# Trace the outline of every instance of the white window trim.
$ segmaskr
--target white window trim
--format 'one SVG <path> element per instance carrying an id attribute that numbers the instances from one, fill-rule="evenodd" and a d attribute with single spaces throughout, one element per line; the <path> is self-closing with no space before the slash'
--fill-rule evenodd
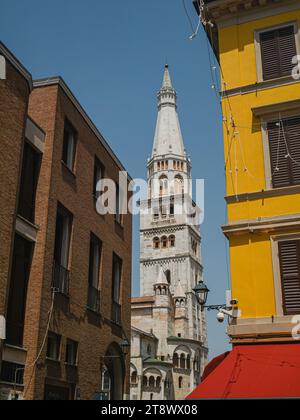
<path id="1" fill-rule="evenodd" d="M 254 31 L 254 39 L 256 58 L 257 77 L 257 81 L 260 83 L 265 81 L 263 78 L 262 55 L 261 50 L 260 39 L 260 35 L 263 33 L 282 28 L 289 26 L 294 26 L 295 37 L 297 54 L 300 55 L 300 32 L 299 25 L 297 21 L 291 21 L 287 22 L 277 25 L 259 29 Z M 287 77 L 285 76 L 282 78 L 284 79 Z"/>
<path id="2" fill-rule="evenodd" d="M 298 108 L 291 110 L 284 111 L 284 102 L 282 105 L 283 110 L 282 112 L 278 112 L 261 117 L 262 136 L 262 140 L 264 160 L 264 168 L 265 178 L 266 190 L 274 190 L 272 182 L 271 158 L 270 154 L 269 141 L 268 135 L 267 128 L 268 123 L 274 122 L 282 119 L 286 119 L 296 117 L 300 117 L 300 108 Z"/>
<path id="3" fill-rule="evenodd" d="M 283 304 L 282 283 L 280 266 L 279 253 L 279 248 L 278 243 L 280 242 L 294 240 L 300 240 L 300 233 L 289 234 L 275 235 L 270 237 L 271 243 L 271 249 L 273 269 L 274 287 L 275 294 L 276 314 L 278 316 L 284 316 Z"/>

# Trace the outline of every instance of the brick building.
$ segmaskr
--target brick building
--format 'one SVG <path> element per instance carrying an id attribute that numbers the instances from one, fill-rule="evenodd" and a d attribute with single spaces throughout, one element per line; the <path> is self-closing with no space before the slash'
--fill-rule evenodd
<path id="1" fill-rule="evenodd" d="M 1 243 L 6 245 L 0 249 L 0 314 L 6 317 L 6 340 L 2 343 L 1 392 L 0 398 L 6 399 L 16 395 L 25 399 L 124 399 L 129 393 L 129 357 L 125 350 L 130 327 L 132 215 L 99 215 L 96 209 L 97 192 L 96 184 L 103 177 L 119 182 L 119 172 L 124 170 L 122 165 L 63 80 L 59 77 L 32 82 L 30 75 L 1 43 L 0 54 L 5 57 L 7 65 L 6 80 L 0 81 L 0 120 L 2 129 L 0 135 L 0 174 L 1 184 L 0 227 Z"/>

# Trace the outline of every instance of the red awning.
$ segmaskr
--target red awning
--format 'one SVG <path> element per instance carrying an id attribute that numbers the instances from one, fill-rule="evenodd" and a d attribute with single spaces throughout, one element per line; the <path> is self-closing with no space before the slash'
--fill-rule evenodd
<path id="1" fill-rule="evenodd" d="M 294 344 L 287 344 L 249 345 L 237 346 L 227 355 L 222 355 L 212 361 L 208 366 L 206 372 L 206 376 L 203 381 L 193 393 L 186 398 L 191 399 L 222 399 L 293 398 L 300 398 L 300 343 Z"/>

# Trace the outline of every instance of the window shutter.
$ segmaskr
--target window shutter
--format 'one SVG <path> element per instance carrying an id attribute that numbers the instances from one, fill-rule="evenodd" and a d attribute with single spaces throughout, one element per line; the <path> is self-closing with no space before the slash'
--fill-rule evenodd
<path id="1" fill-rule="evenodd" d="M 275 30 L 264 32 L 260 34 L 261 56 L 262 57 L 263 79 L 268 80 L 291 75 L 294 64 L 292 63 L 292 59 L 297 53 L 295 39 L 295 31 L 294 26 L 289 26 Z"/>
<path id="2" fill-rule="evenodd" d="M 285 315 L 292 315 L 300 313 L 300 243 L 299 239 L 294 241 L 285 241 L 279 242 L 279 253 L 281 272 L 282 289 L 283 297 L 283 307 Z"/>
<path id="3" fill-rule="evenodd" d="M 280 65 L 280 76 L 287 76 L 291 75 L 294 65 L 292 62 L 293 57 L 297 55 L 296 45 L 295 40 L 295 31 L 294 26 L 287 26 L 289 27 L 282 28 L 278 30 L 278 46 Z"/>
<path id="4" fill-rule="evenodd" d="M 280 73 L 280 68 L 278 56 L 279 56 L 278 46 L 276 34 L 276 31 L 268 31 L 270 32 L 265 32 L 260 35 L 261 52 L 263 73 L 263 79 L 266 80 L 278 78 Z"/>
<path id="5" fill-rule="evenodd" d="M 284 120 L 280 122 L 272 122 L 267 125 L 269 143 L 273 188 L 278 188 L 300 184 L 300 117 L 297 117 Z M 290 157 L 288 157 L 288 153 L 290 153 Z"/>

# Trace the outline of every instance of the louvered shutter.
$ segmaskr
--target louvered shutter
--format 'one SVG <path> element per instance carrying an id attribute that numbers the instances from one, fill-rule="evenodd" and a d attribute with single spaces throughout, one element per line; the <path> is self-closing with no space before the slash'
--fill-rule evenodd
<path id="1" fill-rule="evenodd" d="M 263 79 L 268 80 L 290 75 L 292 74 L 292 70 L 294 66 L 292 62 L 293 57 L 297 55 L 295 39 L 295 31 L 294 26 L 288 26 L 286 27 L 261 33 L 260 36 L 261 53 L 263 74 Z"/>
<path id="2" fill-rule="evenodd" d="M 279 242 L 279 253 L 281 272 L 282 289 L 283 299 L 283 307 L 285 315 L 292 315 L 300 313 L 300 243 L 299 239 L 294 241 L 283 241 Z"/>
<path id="3" fill-rule="evenodd" d="M 292 74 L 293 67 L 296 65 L 292 63 L 293 57 L 297 55 L 296 45 L 295 40 L 295 31 L 294 26 L 287 26 L 289 27 L 282 28 L 278 30 L 278 41 L 279 49 L 280 71 L 280 76 L 287 76 Z"/>
<path id="4" fill-rule="evenodd" d="M 273 188 L 278 188 L 300 184 L 300 117 L 292 118 L 281 121 L 268 123 L 267 127 L 270 153 L 272 177 L 272 182 Z"/>

